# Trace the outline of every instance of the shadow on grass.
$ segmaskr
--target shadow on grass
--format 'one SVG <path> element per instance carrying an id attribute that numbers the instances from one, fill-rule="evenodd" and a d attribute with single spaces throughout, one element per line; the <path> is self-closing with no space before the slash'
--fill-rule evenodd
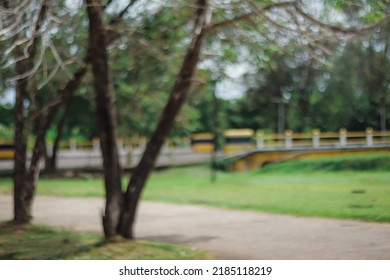
<path id="1" fill-rule="evenodd" d="M 8 222 L 0 224 L 0 259 L 38 259 L 42 260 L 51 259 L 65 259 L 70 256 L 83 252 L 89 251 L 93 248 L 103 244 L 99 236 L 91 234 L 77 234 L 72 232 L 55 229 L 43 226 L 29 225 L 18 225 L 11 222 Z"/>
<path id="2" fill-rule="evenodd" d="M 103 241 L 101 236 L 97 234 L 79 233 L 52 228 L 44 226 L 30 225 L 17 225 L 11 222 L 0 223 L 0 260 L 39 260 L 62 259 L 73 259 L 98 260 L 102 259 L 109 260 L 157 260 L 198 259 L 208 259 L 211 257 L 205 252 L 184 246 L 171 244 L 142 241 L 130 241 L 121 239 L 117 239 L 113 242 L 107 243 Z"/>

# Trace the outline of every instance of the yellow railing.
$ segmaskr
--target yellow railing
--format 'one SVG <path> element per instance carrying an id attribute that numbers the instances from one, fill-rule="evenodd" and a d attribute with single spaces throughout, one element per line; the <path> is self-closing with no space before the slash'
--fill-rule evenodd
<path id="1" fill-rule="evenodd" d="M 256 147 L 260 149 L 265 148 L 283 147 L 288 148 L 309 146 L 313 147 L 330 146 L 336 146 L 341 147 L 355 145 L 362 145 L 371 146 L 381 144 L 390 144 L 390 131 L 375 131 L 371 128 L 367 128 L 366 131 L 351 132 L 341 128 L 338 132 L 322 132 L 316 129 L 309 133 L 295 133 L 289 129 L 282 134 L 265 134 L 259 131 L 255 136 Z"/>
<path id="2" fill-rule="evenodd" d="M 269 133 L 265 133 L 258 131 L 254 134 L 251 142 L 238 144 L 225 144 L 232 146 L 230 150 L 226 149 L 231 152 L 237 152 L 237 149 L 245 150 L 255 148 L 260 149 L 283 148 L 291 148 L 308 147 L 317 148 L 326 146 L 345 147 L 356 145 L 373 146 L 377 145 L 390 144 L 390 131 L 375 131 L 368 127 L 365 131 L 348 131 L 342 128 L 337 132 L 322 132 L 317 129 L 313 129 L 311 133 L 298 133 L 288 130 L 281 134 Z M 99 142 L 98 138 L 93 140 L 83 141 L 70 140 L 61 142 L 60 147 L 61 150 L 100 150 Z M 120 149 L 130 150 L 139 148 L 142 149 L 146 147 L 146 138 L 140 136 L 132 139 L 119 139 L 118 144 Z M 213 151 L 213 143 L 198 144 L 199 148 L 193 151 L 202 152 L 208 152 Z M 12 158 L 13 154 L 13 148 L 8 149 L 0 149 L 0 159 L 8 158 Z M 185 147 L 190 147 L 190 138 L 183 138 L 178 140 Z M 175 147 L 175 143 L 169 140 L 165 147 Z M 47 146 L 50 151 L 53 144 L 49 142 Z M 0 145 L 10 145 L 9 143 L 5 143 L 0 141 Z M 208 145 L 206 151 L 202 150 L 204 145 Z M 212 134 L 202 135 L 210 138 Z M 238 129 L 237 136 L 240 136 Z"/>

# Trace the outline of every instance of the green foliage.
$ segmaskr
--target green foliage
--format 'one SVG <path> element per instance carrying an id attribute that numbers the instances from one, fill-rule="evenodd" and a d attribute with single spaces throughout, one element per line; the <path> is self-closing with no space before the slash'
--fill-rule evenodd
<path id="1" fill-rule="evenodd" d="M 9 126 L 13 123 L 13 106 L 9 104 L 0 104 L 0 124 L 4 125 Z"/>
<path id="2" fill-rule="evenodd" d="M 390 104 L 389 93 L 389 78 L 390 64 L 388 56 L 388 42 L 379 42 L 376 38 L 370 41 L 350 43 L 343 48 L 341 52 L 335 54 L 330 61 L 331 65 L 322 65 L 313 60 L 305 61 L 283 54 L 274 54 L 268 67 L 261 68 L 254 74 L 246 74 L 246 83 L 248 87 L 244 97 L 230 104 L 228 116 L 229 127 L 260 129 L 277 132 L 278 122 L 278 102 L 282 99 L 285 103 L 286 116 L 285 120 L 287 129 L 299 132 L 309 131 L 313 128 L 318 128 L 322 131 L 337 131 L 343 127 L 353 131 L 363 131 L 368 127 L 372 127 L 376 130 L 384 129 L 380 119 L 386 118 L 387 124 L 390 114 L 386 108 Z M 296 50 L 296 56 L 306 54 Z"/>
<path id="3" fill-rule="evenodd" d="M 5 125 L 0 124 L 0 143 L 2 142 L 11 143 L 13 142 L 14 136 L 13 128 L 12 126 L 8 127 L 4 126 Z"/>
<path id="4" fill-rule="evenodd" d="M 7 142 L 12 142 L 13 140 L 13 108 L 11 105 L 7 104 L 0 104 L 0 141 Z"/>
<path id="5" fill-rule="evenodd" d="M 233 27 L 220 30 L 217 36 L 208 36 L 205 48 L 205 64 L 213 64 L 209 67 L 202 65 L 197 77 L 204 85 L 195 85 L 193 95 L 177 120 L 172 136 L 181 136 L 193 133 L 213 130 L 212 116 L 213 108 L 212 94 L 215 88 L 207 81 L 221 78 L 226 66 L 239 62 L 246 62 L 258 68 L 254 73 L 248 72 L 243 80 L 248 89 L 242 99 L 230 101 L 220 101 L 219 116 L 220 128 L 251 128 L 276 132 L 278 128 L 278 100 L 286 101 L 286 128 L 300 132 L 318 128 L 322 131 L 335 131 L 342 127 L 352 130 L 363 130 L 368 126 L 380 130 L 380 113 L 390 104 L 388 74 L 390 70 L 388 52 L 388 24 L 372 33 L 371 37 L 340 48 L 341 52 L 327 58 L 320 55 L 320 58 L 332 62 L 332 66 L 319 64 L 303 46 L 301 38 L 291 38 L 286 31 L 276 31 L 275 26 L 266 22 L 263 18 L 253 18 L 249 21 L 237 22 Z M 187 3 L 165 5 L 139 11 L 134 15 L 129 13 L 117 31 L 126 34 L 109 49 L 110 59 L 116 96 L 116 108 L 118 116 L 118 130 L 120 137 L 130 138 L 139 135 L 150 135 L 154 129 L 163 107 L 172 87 L 191 32 L 194 7 Z M 63 3 L 58 10 L 59 14 L 67 14 L 68 18 L 50 37 L 62 59 L 81 60 L 87 50 L 87 39 L 85 9 L 66 10 Z M 91 87 L 91 78 L 87 77 L 74 99 L 70 115 L 65 125 L 63 139 L 90 139 L 97 136 L 94 96 Z M 351 25 L 361 25 L 374 22 L 388 11 L 388 1 L 360 0 L 356 1 L 332 0 L 319 3 L 325 7 L 320 17 L 329 20 L 334 8 L 345 15 Z M 50 81 L 39 91 L 37 101 L 40 108 L 52 100 L 78 65 L 74 63 L 59 69 Z M 218 22 L 248 12 L 249 6 L 241 1 L 230 1 L 224 5 L 214 7 L 212 22 Z M 49 47 L 42 62 L 42 70 L 35 77 L 37 85 L 42 84 L 52 71 L 57 59 Z M 0 122 L 5 126 L 7 131 L 12 129 L 13 110 L 0 105 Z M 4 89 L 4 79 L 12 74 L 13 68 L 1 69 L 0 89 Z M 48 140 L 54 140 L 57 130 L 53 125 L 48 134 Z M 261 7 L 277 1 L 264 0 L 254 2 Z M 287 18 L 275 17 L 275 22 L 286 26 Z M 331 42 L 317 42 L 331 50 L 336 48 Z M 311 7 L 309 2 L 299 1 L 307 10 Z M 0 47 L 3 52 L 11 42 L 6 42 Z M 2 132 L 3 137 L 10 138 L 8 132 Z M 4 63 L 10 58 L 4 57 L 0 62 Z M 387 109 L 387 124 L 390 115 Z M 114 15 L 108 14 L 107 21 Z"/>
<path id="6" fill-rule="evenodd" d="M 130 137 L 136 135 L 150 135 L 153 131 L 173 85 L 175 76 L 181 61 L 185 46 L 184 41 L 188 35 L 186 24 L 190 17 L 186 8 L 178 7 L 166 7 L 162 6 L 151 16 L 146 16 L 139 19 L 132 39 L 125 42 L 120 42 L 118 48 L 112 49 L 110 53 L 114 86 L 117 97 L 117 105 L 119 134 L 123 137 Z M 188 107 L 182 113 L 178 120 L 178 126 L 181 130 L 186 129 L 185 125 L 197 113 Z"/>
<path id="7" fill-rule="evenodd" d="M 328 130 L 335 131 L 341 127 L 345 127 L 349 130 L 363 131 L 367 127 L 372 127 L 377 130 L 381 129 L 380 119 L 381 109 L 389 104 L 388 95 L 389 90 L 388 85 L 389 81 L 386 73 L 388 73 L 390 64 L 383 51 L 375 51 L 376 45 L 371 45 L 365 46 L 361 43 L 348 45 L 340 56 L 336 57 L 334 61 L 333 66 L 329 73 L 329 79 L 325 82 L 326 86 L 313 105 L 314 111 L 317 113 L 312 117 L 314 124 L 322 130 Z"/>
<path id="8" fill-rule="evenodd" d="M 341 11 L 348 15 L 350 19 L 356 19 L 360 21 L 365 24 L 373 23 L 381 19 L 388 12 L 389 0 L 356 0 L 352 1 L 348 0 L 329 0 L 331 1 L 326 1 L 328 5 L 332 6 L 336 9 Z"/>

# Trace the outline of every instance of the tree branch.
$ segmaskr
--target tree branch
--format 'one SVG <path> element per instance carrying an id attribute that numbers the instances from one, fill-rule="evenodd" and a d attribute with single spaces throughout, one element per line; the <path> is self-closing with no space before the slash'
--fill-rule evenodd
<path id="1" fill-rule="evenodd" d="M 54 115 L 59 108 L 65 101 L 71 97 L 80 84 L 86 73 L 88 68 L 88 64 L 90 63 L 90 57 L 91 55 L 89 49 L 84 58 L 81 66 L 77 69 L 64 87 L 64 88 L 60 90 L 57 98 L 53 100 L 42 110 L 38 113 L 33 116 L 33 119 L 40 118 L 42 115 L 49 114 L 52 110 Z M 108 38 L 108 45 L 112 43 L 119 37 L 118 33 L 114 32 L 110 32 Z M 110 28 L 114 29 L 115 25 L 119 23 L 119 21 L 114 23 L 110 24 Z M 132 0 L 133 3 L 137 0 Z"/>
<path id="2" fill-rule="evenodd" d="M 234 18 L 223 21 L 209 25 L 209 26 L 205 27 L 204 32 L 209 33 L 215 32 L 219 29 L 224 28 L 230 26 L 239 21 L 248 20 L 254 17 L 256 17 L 263 14 L 268 11 L 275 8 L 284 8 L 292 6 L 297 2 L 293 1 L 285 1 L 287 2 L 274 3 L 258 9 L 255 11 L 235 17 Z"/>
<path id="3" fill-rule="evenodd" d="M 112 0 L 108 0 L 105 6 L 104 5 L 104 9 L 105 9 L 114 1 Z"/>
<path id="4" fill-rule="evenodd" d="M 119 21 L 123 19 L 124 16 L 127 12 L 130 7 L 134 5 L 137 0 L 130 0 L 130 1 L 127 5 L 118 15 L 114 17 L 109 21 L 109 25 L 111 25 L 115 24 Z"/>
<path id="5" fill-rule="evenodd" d="M 35 35 L 40 29 L 48 9 L 48 0 L 45 0 L 42 5 L 41 8 L 40 12 L 37 19 L 33 33 L 33 38 L 34 38 L 32 43 L 28 50 L 29 57 L 30 57 L 34 56 L 38 44 L 38 40 L 36 36 Z"/>
<path id="6" fill-rule="evenodd" d="M 360 28 L 358 27 L 345 28 L 343 27 L 325 23 L 321 21 L 316 19 L 312 16 L 302 10 L 300 6 L 296 3 L 294 5 L 295 10 L 303 17 L 311 23 L 316 25 L 322 28 L 330 30 L 330 31 L 345 34 L 363 34 L 374 29 L 383 24 L 388 20 L 390 19 L 390 14 L 388 14 L 380 19 L 380 20 L 374 23 Z"/>

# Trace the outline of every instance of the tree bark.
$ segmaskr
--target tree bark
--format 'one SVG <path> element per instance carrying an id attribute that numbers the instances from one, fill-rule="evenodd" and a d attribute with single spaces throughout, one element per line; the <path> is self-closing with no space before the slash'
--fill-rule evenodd
<path id="1" fill-rule="evenodd" d="M 28 223 L 32 217 L 32 206 L 35 188 L 35 182 L 31 180 L 27 167 L 27 141 L 29 129 L 28 121 L 25 115 L 25 106 L 24 102 L 31 96 L 36 95 L 29 87 L 29 82 L 28 78 L 23 78 L 16 81 L 15 111 L 14 120 L 15 129 L 14 140 L 15 149 L 14 156 L 14 172 L 13 176 L 14 186 L 14 222 L 20 224 Z M 38 40 L 36 36 L 27 51 L 28 57 L 15 63 L 16 75 L 22 75 L 32 69 L 38 46 Z M 42 23 L 45 17 L 48 8 L 46 0 L 41 4 L 35 28 L 35 32 L 39 32 Z M 15 49 L 19 57 L 23 54 L 23 50 L 19 47 Z"/>
<path id="2" fill-rule="evenodd" d="M 149 141 L 141 159 L 134 171 L 129 182 L 125 196 L 125 205 L 121 217 L 121 222 L 119 232 L 124 238 L 131 239 L 134 237 L 133 230 L 133 225 L 135 220 L 136 212 L 141 193 L 148 178 L 155 165 L 158 155 L 172 128 L 176 117 L 187 99 L 198 62 L 205 35 L 204 28 L 206 24 L 207 15 L 209 11 L 209 5 L 207 0 L 197 0 L 198 6 L 194 31 L 194 35 L 190 44 L 167 103 L 164 109 L 157 126 Z"/>
<path id="3" fill-rule="evenodd" d="M 106 33 L 103 23 L 103 12 L 101 2 L 97 0 L 86 0 L 89 19 L 89 50 L 91 57 L 92 70 L 94 78 L 94 87 L 96 99 L 98 125 L 99 131 L 100 143 L 103 159 L 103 164 L 106 199 L 105 211 L 102 218 L 104 232 L 106 239 L 110 239 L 116 235 L 121 211 L 123 206 L 123 194 L 121 188 L 121 177 L 122 173 L 119 158 L 116 135 L 117 128 L 116 121 L 116 113 L 114 103 L 114 95 L 111 76 L 111 72 L 108 64 L 107 43 Z"/>
<path id="4" fill-rule="evenodd" d="M 45 160 L 45 170 L 46 174 L 55 174 L 57 171 L 57 159 L 60 141 L 61 141 L 64 127 L 67 118 L 69 114 L 72 102 L 73 92 L 70 92 L 69 95 L 68 100 L 66 103 L 65 108 L 63 114 L 57 124 L 57 133 L 52 147 L 52 151 L 51 155 L 46 155 Z"/>
<path id="5" fill-rule="evenodd" d="M 29 132 L 28 118 L 31 118 L 31 114 L 27 114 L 24 102 L 31 96 L 35 96 L 35 89 L 29 87 L 29 82 L 28 78 L 18 79 L 16 83 L 15 116 L 14 114 L 15 131 L 14 144 L 15 142 L 14 165 L 14 172 L 13 176 L 14 184 L 14 223 L 28 223 L 32 217 L 32 205 L 35 192 L 36 181 L 39 174 L 39 164 L 44 152 L 44 141 L 47 130 L 50 126 L 58 110 L 76 90 L 87 73 L 90 56 L 89 51 L 84 58 L 84 65 L 80 66 L 67 83 L 64 88 L 59 91 L 59 100 L 43 112 L 39 114 L 44 122 L 39 123 L 38 135 L 36 139 L 31 162 L 29 168 L 27 166 L 27 140 Z M 28 57 L 16 63 L 16 74 L 21 76 L 32 68 L 36 55 L 38 44 L 39 36 L 35 36 L 32 44 L 28 49 Z M 42 4 L 35 29 L 38 33 L 46 14 L 49 1 L 45 0 Z M 124 14 L 131 5 L 128 5 L 110 26 L 113 29 L 121 20 Z M 109 32 L 109 44 L 121 36 L 117 33 Z M 17 57 L 23 56 L 23 51 L 18 48 Z M 134 0 L 130 3 L 135 4 Z"/>
<path id="6" fill-rule="evenodd" d="M 14 120 L 15 128 L 14 143 L 15 147 L 14 158 L 14 171 L 13 175 L 14 187 L 14 222 L 23 224 L 29 222 L 31 218 L 31 208 L 32 200 L 29 194 L 31 189 L 27 181 L 27 171 L 26 167 L 27 161 L 27 135 L 25 126 L 24 107 L 24 101 L 27 97 L 28 93 L 27 84 L 27 80 L 17 80 L 16 87 L 15 114 Z M 25 66 L 18 62 L 17 67 L 17 71 L 22 71 Z"/>

